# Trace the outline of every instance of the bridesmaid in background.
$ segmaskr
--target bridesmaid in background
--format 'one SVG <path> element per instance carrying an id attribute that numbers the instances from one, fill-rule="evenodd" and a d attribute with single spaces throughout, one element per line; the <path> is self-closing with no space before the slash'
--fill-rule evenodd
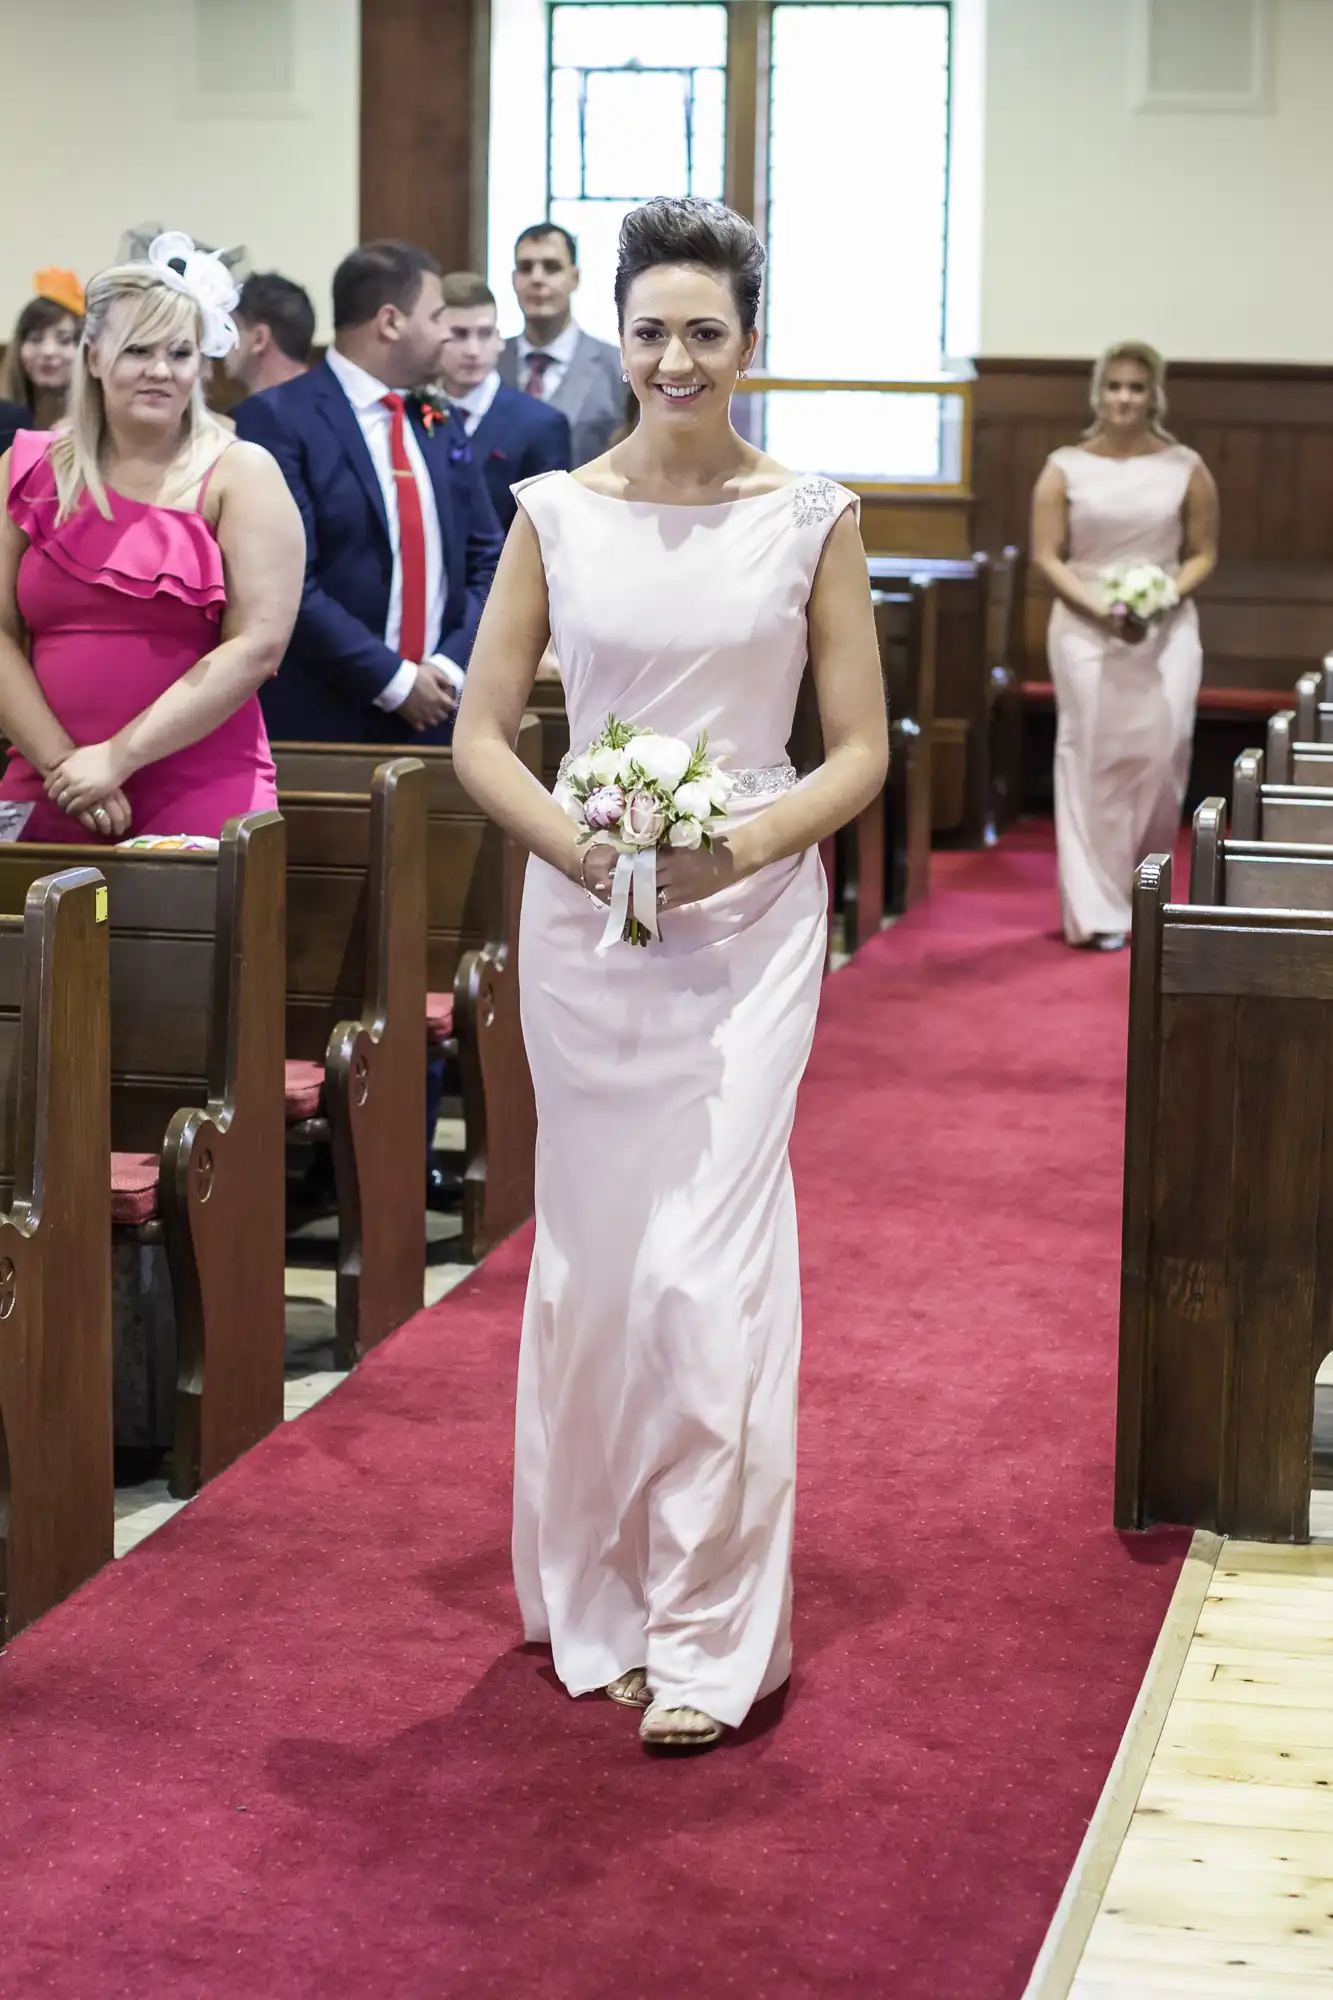
<path id="1" fill-rule="evenodd" d="M 1095 422 L 1080 444 L 1052 452 L 1034 489 L 1033 559 L 1056 593 L 1048 634 L 1050 672 L 1056 695 L 1055 812 L 1063 927 L 1068 943 L 1117 951 L 1128 941 L 1133 870 L 1148 851 L 1172 850 L 1187 786 L 1202 658 L 1194 593 L 1213 571 L 1217 557 L 1218 507 L 1215 483 L 1200 457 L 1166 432 L 1163 358 L 1147 344 L 1125 341 L 1106 351 L 1094 369 L 1091 398 Z M 1107 609 L 1101 582 L 1110 568 L 1153 563 L 1173 577 L 1181 603 L 1149 625 Z"/>

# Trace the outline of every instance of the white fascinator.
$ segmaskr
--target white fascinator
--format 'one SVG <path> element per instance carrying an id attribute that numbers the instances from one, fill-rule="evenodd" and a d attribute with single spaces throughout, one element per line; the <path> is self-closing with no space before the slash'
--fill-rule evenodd
<path id="1" fill-rule="evenodd" d="M 238 344 L 239 334 L 231 315 L 240 297 L 230 270 L 219 253 L 198 248 L 190 236 L 179 231 L 157 233 L 148 246 L 146 259 L 163 282 L 192 298 L 199 307 L 202 324 L 200 347 L 205 356 L 219 360 Z"/>

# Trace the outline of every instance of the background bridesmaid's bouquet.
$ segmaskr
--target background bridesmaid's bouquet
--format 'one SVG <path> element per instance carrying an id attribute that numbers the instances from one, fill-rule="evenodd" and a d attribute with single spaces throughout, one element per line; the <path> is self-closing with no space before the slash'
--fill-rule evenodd
<path id="1" fill-rule="evenodd" d="M 1106 572 L 1101 579 L 1106 610 L 1119 617 L 1122 623 L 1133 623 L 1145 628 L 1179 604 L 1179 594 L 1172 578 L 1159 566 L 1145 563 L 1116 567 Z"/>
<path id="2" fill-rule="evenodd" d="M 567 762 L 552 796 L 577 827 L 580 846 L 599 842 L 613 846 L 619 854 L 601 950 L 620 939 L 641 946 L 657 935 L 656 851 L 663 846 L 691 849 L 712 846 L 712 835 L 724 820 L 734 782 L 708 759 L 706 734 L 691 747 L 686 741 L 627 724 L 610 715 L 601 732 L 583 753 Z"/>

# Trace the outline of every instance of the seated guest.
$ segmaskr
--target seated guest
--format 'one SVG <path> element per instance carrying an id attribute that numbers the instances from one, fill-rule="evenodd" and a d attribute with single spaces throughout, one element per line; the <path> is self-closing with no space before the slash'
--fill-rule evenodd
<path id="1" fill-rule="evenodd" d="M 310 298 L 302 287 L 277 273 L 259 273 L 245 279 L 234 315 L 239 341 L 224 363 L 226 375 L 252 395 L 297 379 L 308 370 L 315 333 L 315 314 Z"/>
<path id="2" fill-rule="evenodd" d="M 561 226 L 544 221 L 525 230 L 516 242 L 513 286 L 525 319 L 523 333 L 506 345 L 498 365 L 503 382 L 536 397 L 567 416 L 571 429 L 575 468 L 605 453 L 625 417 L 624 370 L 619 348 L 586 334 L 573 320 L 570 301 L 579 283 L 576 239 Z"/>
<path id="3" fill-rule="evenodd" d="M 518 508 L 511 491 L 512 484 L 537 474 L 571 467 L 570 423 L 563 413 L 503 383 L 496 365 L 501 349 L 495 297 L 479 275 L 464 272 L 446 275 L 443 285 L 446 335 L 441 364 L 441 383 L 472 444 L 473 459 L 480 467 L 502 528 L 507 531 Z"/>
<path id="4" fill-rule="evenodd" d="M 155 241 L 150 261 L 103 271 L 89 286 L 86 318 L 73 369 L 67 423 L 55 437 L 23 429 L 0 464 L 0 728 L 13 744 L 0 798 L 31 807 L 19 837 L 32 840 L 109 842 L 131 835 L 219 836 L 230 816 L 275 804 L 274 773 L 256 691 L 281 660 L 299 603 L 304 557 L 299 518 L 279 471 L 265 452 L 233 441 L 206 412 L 199 384 L 203 358 L 224 353 L 236 335 L 227 311 L 236 294 L 222 267 L 175 233 Z"/>
<path id="5" fill-rule="evenodd" d="M 304 595 L 282 671 L 263 699 L 274 737 L 329 741 L 446 742 L 502 538 L 483 481 L 452 422 L 428 426 L 407 392 L 439 376 L 444 312 L 439 267 L 427 253 L 399 242 L 375 242 L 351 252 L 333 280 L 334 344 L 320 363 L 297 379 L 244 400 L 236 412 L 239 436 L 266 445 L 280 464 L 301 511 L 308 545 Z"/>
<path id="6" fill-rule="evenodd" d="M 32 415 L 26 404 L 4 400 L 0 400 L 0 454 L 9 449 L 18 430 L 32 427 Z"/>
<path id="7" fill-rule="evenodd" d="M 35 273 L 33 281 L 35 296 L 23 307 L 0 365 L 0 401 L 21 404 L 27 412 L 25 428 L 48 430 L 63 417 L 84 315 L 84 292 L 74 273 L 51 267 Z"/>

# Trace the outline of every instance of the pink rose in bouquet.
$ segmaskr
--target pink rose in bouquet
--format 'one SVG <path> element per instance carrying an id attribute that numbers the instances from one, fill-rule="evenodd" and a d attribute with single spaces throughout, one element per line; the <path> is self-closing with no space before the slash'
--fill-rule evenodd
<path id="1" fill-rule="evenodd" d="M 591 791 L 584 804 L 584 817 L 588 827 L 605 831 L 620 824 L 625 811 L 625 795 L 618 784 L 608 784 Z"/>
<path id="2" fill-rule="evenodd" d="M 638 791 L 629 796 L 621 825 L 622 836 L 629 842 L 640 847 L 656 847 L 661 840 L 667 824 L 664 810 L 650 791 Z"/>

